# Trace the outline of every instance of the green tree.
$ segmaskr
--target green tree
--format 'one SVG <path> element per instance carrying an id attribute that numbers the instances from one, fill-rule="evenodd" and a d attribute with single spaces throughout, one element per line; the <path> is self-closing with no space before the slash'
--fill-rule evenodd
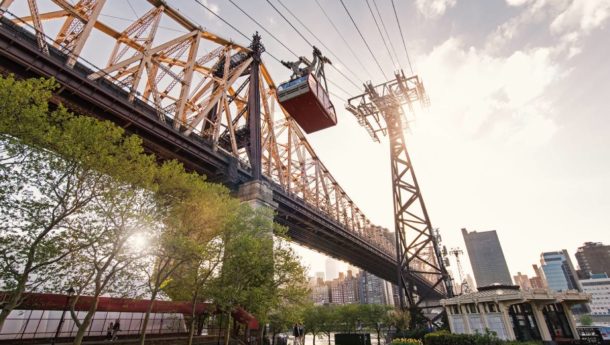
<path id="1" fill-rule="evenodd" d="M 200 297 L 201 287 L 205 285 L 219 263 L 216 259 L 220 237 L 225 229 L 229 219 L 233 218 L 232 214 L 236 213 L 239 207 L 238 201 L 230 196 L 228 190 L 222 186 L 205 182 L 202 176 L 184 173 L 183 167 L 170 164 L 162 167 L 157 177 L 159 187 L 157 200 L 160 206 L 160 217 L 163 225 L 155 235 L 152 244 L 150 268 L 146 270 L 148 286 L 151 302 L 143 319 L 139 343 L 144 344 L 148 322 L 153 305 L 159 293 L 171 283 L 172 279 L 185 280 L 176 276 L 179 271 L 196 281 L 183 285 L 184 289 L 191 289 L 190 298 L 193 302 L 193 308 Z M 190 340 L 195 327 L 191 327 L 191 335 Z"/>
<path id="2" fill-rule="evenodd" d="M 225 345 L 229 342 L 231 321 L 231 311 L 236 307 L 240 306 L 257 315 L 257 310 L 265 308 L 267 294 L 269 293 L 273 279 L 273 239 L 272 234 L 273 224 L 272 219 L 265 209 L 254 210 L 244 203 L 239 209 L 236 215 L 231 219 L 223 236 L 223 263 L 220 274 L 214 282 L 210 292 L 215 302 L 221 311 L 226 314 Z"/>
<path id="3" fill-rule="evenodd" d="M 381 342 L 381 333 L 384 327 L 388 324 L 389 320 L 388 318 L 389 312 L 393 310 L 393 307 L 385 305 L 369 304 L 371 305 L 361 305 L 361 311 L 362 319 L 369 329 L 376 331 L 378 341 Z"/>
<path id="4" fill-rule="evenodd" d="M 207 301 L 207 295 L 206 293 L 209 289 L 208 283 L 217 275 L 222 262 L 222 248 L 220 240 L 213 240 L 202 246 L 196 259 L 190 261 L 175 270 L 168 279 L 168 283 L 162 290 L 173 300 L 190 300 L 192 304 L 191 314 L 187 324 L 189 332 L 188 340 L 188 344 L 191 345 L 194 337 L 197 325 L 196 304 Z"/>
<path id="5" fill-rule="evenodd" d="M 191 300 L 192 304 L 192 310 L 189 328 L 189 341 L 191 345 L 195 327 L 195 308 L 197 303 L 204 300 L 205 294 L 209 289 L 208 282 L 217 275 L 223 258 L 222 236 L 226 230 L 228 221 L 239 208 L 238 200 L 231 198 L 225 188 L 207 183 L 198 183 L 189 185 L 192 191 L 184 194 L 185 200 L 178 202 L 174 199 L 166 213 L 165 226 L 159 237 L 154 256 L 155 265 L 149 280 L 152 301 L 161 288 L 172 298 Z"/>
<path id="6" fill-rule="evenodd" d="M 339 331 L 340 330 L 343 332 L 350 333 L 355 332 L 360 322 L 362 322 L 361 317 L 361 310 L 360 305 L 356 304 L 348 304 L 344 305 L 337 306 L 336 310 L 337 314 Z"/>
<path id="7" fill-rule="evenodd" d="M 331 343 L 331 337 L 332 333 L 338 329 L 337 325 L 339 322 L 339 314 L 335 306 L 320 306 L 318 311 L 318 315 L 320 320 L 320 332 L 327 337 L 328 345 L 332 344 Z"/>
<path id="8" fill-rule="evenodd" d="M 93 237 L 92 245 L 71 255 L 73 279 L 69 279 L 71 285 L 76 288 L 76 294 L 70 301 L 70 308 L 71 316 L 78 328 L 74 341 L 75 345 L 80 345 L 98 307 L 99 299 L 102 294 L 123 294 L 137 289 L 137 282 L 142 278 L 134 275 L 140 265 L 144 264 L 140 259 L 145 256 L 141 248 L 135 247 L 131 241 L 134 236 L 145 236 L 145 231 L 155 227 L 155 205 L 151 193 L 141 190 L 134 190 L 126 186 L 120 187 L 110 188 L 114 192 L 107 194 L 92 203 L 91 211 L 93 215 L 88 226 L 79 230 L 79 235 Z M 93 296 L 93 301 L 82 321 L 77 317 L 74 308 L 82 294 Z M 118 183 L 110 180 L 108 184 Z"/>
<path id="9" fill-rule="evenodd" d="M 581 325 L 584 326 L 590 326 L 593 324 L 593 320 L 591 316 L 587 314 L 583 315 L 582 315 L 579 320 Z"/>
<path id="10" fill-rule="evenodd" d="M 224 248 L 222 269 L 211 290 L 211 295 L 221 310 L 227 314 L 227 325 L 225 342 L 228 342 L 230 333 L 230 311 L 237 306 L 242 307 L 256 316 L 259 321 L 264 324 L 269 320 L 269 315 L 274 312 L 278 312 L 278 308 L 291 308 L 303 304 L 308 294 L 306 283 L 305 271 L 296 255 L 285 239 L 285 229 L 273 223 L 273 212 L 265 208 L 253 209 L 244 203 L 229 223 L 226 231 L 223 236 L 223 244 Z"/>
<path id="11" fill-rule="evenodd" d="M 276 338 L 277 334 L 290 330 L 292 330 L 292 326 L 296 323 L 300 322 L 303 316 L 303 309 L 292 305 L 282 305 L 281 307 L 275 308 L 269 313 L 267 317 L 267 321 L 268 321 L 272 339 L 271 344 L 275 345 Z"/>
<path id="12" fill-rule="evenodd" d="M 79 228 L 88 219 L 85 209 L 96 197 L 109 191 L 105 184 L 109 176 L 130 184 L 145 185 L 151 182 L 147 173 L 154 168 L 154 160 L 143 153 L 141 142 L 137 137 L 125 136 L 122 129 L 110 123 L 73 115 L 61 107 L 51 111 L 48 106 L 52 91 L 58 86 L 51 80 L 33 80 L 19 81 L 9 77 L 0 79 L 0 199 L 0 244 L 11 251 L 3 251 L 0 260 L 3 289 L 8 291 L 8 298 L 0 313 L 0 327 L 14 308 L 20 304 L 24 292 L 44 288 L 44 283 L 57 274 L 66 257 L 90 245 L 91 241 L 85 241 L 72 235 L 72 229 Z"/>
<path id="13" fill-rule="evenodd" d="M 303 321 L 306 332 L 312 334 L 313 338 L 313 345 L 315 345 L 316 337 L 323 332 L 325 319 L 325 312 L 324 308 L 329 308 L 324 306 L 310 306 L 303 311 Z"/>
<path id="14" fill-rule="evenodd" d="M 389 312 L 388 324 L 392 326 L 396 329 L 397 333 L 409 329 L 409 325 L 411 324 L 411 315 L 409 311 L 405 311 L 397 309 Z"/>

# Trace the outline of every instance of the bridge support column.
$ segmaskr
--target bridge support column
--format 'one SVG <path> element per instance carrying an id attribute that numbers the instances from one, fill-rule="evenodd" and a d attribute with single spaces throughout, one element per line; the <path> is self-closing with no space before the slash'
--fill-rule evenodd
<path id="1" fill-rule="evenodd" d="M 240 185 L 238 190 L 237 195 L 242 201 L 248 203 L 251 207 L 255 209 L 263 207 L 269 208 L 273 210 L 277 209 L 278 205 L 273 199 L 273 192 L 270 186 L 266 183 L 261 180 L 253 180 Z"/>

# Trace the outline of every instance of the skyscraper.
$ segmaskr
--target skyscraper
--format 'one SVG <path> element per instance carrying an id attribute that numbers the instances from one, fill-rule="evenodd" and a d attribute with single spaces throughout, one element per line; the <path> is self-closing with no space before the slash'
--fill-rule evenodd
<path id="1" fill-rule="evenodd" d="M 532 288 L 530 283 L 530 279 L 527 275 L 523 274 L 519 271 L 518 274 L 514 276 L 513 277 L 515 285 L 519 285 L 521 290 L 529 290 Z"/>
<path id="2" fill-rule="evenodd" d="M 330 297 L 330 303 L 335 305 L 344 304 L 353 304 L 359 302 L 358 281 L 352 274 L 351 270 L 348 269 L 347 276 L 341 271 L 338 278 L 328 282 Z"/>
<path id="3" fill-rule="evenodd" d="M 605 273 L 601 274 L 593 274 L 590 279 L 580 280 L 584 292 L 592 294 L 591 302 L 589 303 L 592 315 L 601 315 L 610 316 L 610 280 Z"/>
<path id="4" fill-rule="evenodd" d="M 497 234 L 495 230 L 479 232 L 475 231 L 469 233 L 464 227 L 462 231 L 468 254 L 478 288 L 496 283 L 512 285 L 512 280 L 506 262 Z"/>
<path id="5" fill-rule="evenodd" d="M 327 257 L 325 262 L 325 266 L 326 280 L 330 281 L 331 280 L 338 278 L 339 274 L 339 261 L 330 257 Z"/>
<path id="6" fill-rule="evenodd" d="M 534 264 L 532 265 L 535 275 L 535 276 L 530 278 L 530 284 L 533 289 L 543 289 L 547 287 L 546 281 L 543 274 L 542 270 L 540 269 L 538 265 Z"/>
<path id="7" fill-rule="evenodd" d="M 604 245 L 599 242 L 586 242 L 583 246 L 579 247 L 575 254 L 580 270 L 584 278 L 590 278 L 592 274 L 605 274 L 610 277 L 610 245 Z"/>
<path id="8" fill-rule="evenodd" d="M 386 281 L 365 271 L 361 271 L 358 280 L 359 280 L 358 284 L 360 300 L 360 303 L 365 304 L 370 304 L 393 305 L 393 299 L 391 295 L 391 289 L 388 289 Z"/>
<path id="9" fill-rule="evenodd" d="M 578 290 L 582 291 L 578 283 L 577 275 L 570 258 L 566 249 L 559 251 L 547 252 L 541 253 L 541 266 L 543 271 L 549 288 L 556 291 Z"/>

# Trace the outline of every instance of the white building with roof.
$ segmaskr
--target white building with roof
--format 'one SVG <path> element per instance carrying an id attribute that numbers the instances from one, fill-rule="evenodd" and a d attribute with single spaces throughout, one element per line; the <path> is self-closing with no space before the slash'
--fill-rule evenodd
<path id="1" fill-rule="evenodd" d="M 467 334 L 482 333 L 487 329 L 496 333 L 499 338 L 506 340 L 512 340 L 527 341 L 531 340 L 554 341 L 578 338 L 575 321 L 571 309 L 572 305 L 590 301 L 591 295 L 573 290 L 562 292 L 557 292 L 547 289 L 533 289 L 526 291 L 520 290 L 518 286 L 508 285 L 493 285 L 486 287 L 480 287 L 479 291 L 450 298 L 440 301 L 448 315 L 449 325 L 452 333 L 463 333 Z"/>

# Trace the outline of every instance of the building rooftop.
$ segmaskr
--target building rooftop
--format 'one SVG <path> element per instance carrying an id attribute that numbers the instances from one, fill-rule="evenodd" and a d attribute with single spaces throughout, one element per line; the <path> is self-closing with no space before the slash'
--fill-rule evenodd
<path id="1" fill-rule="evenodd" d="M 465 304 L 465 303 L 486 302 L 511 301 L 518 301 L 517 303 L 534 300 L 547 301 L 555 301 L 557 302 L 568 301 L 576 303 L 582 303 L 589 302 L 591 298 L 591 294 L 579 292 L 575 290 L 569 290 L 565 292 L 556 292 L 549 289 L 533 289 L 525 291 L 519 289 L 518 286 L 508 285 L 494 285 L 482 288 L 475 292 L 465 294 L 451 298 L 441 300 L 442 306 Z"/>

